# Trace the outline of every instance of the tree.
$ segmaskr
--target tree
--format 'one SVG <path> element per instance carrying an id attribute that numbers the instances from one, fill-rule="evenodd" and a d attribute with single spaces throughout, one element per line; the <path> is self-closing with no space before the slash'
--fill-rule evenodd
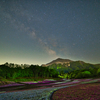
<path id="1" fill-rule="evenodd" d="M 10 67 L 14 67 L 14 63 L 10 63 L 9 67 L 10 65 Z"/>
<path id="2" fill-rule="evenodd" d="M 63 68 L 60 72 L 60 75 L 64 75 L 65 73 Z"/>
<path id="3" fill-rule="evenodd" d="M 50 69 L 50 76 L 53 77 L 58 77 L 59 73 L 56 69 Z"/>
<path id="4" fill-rule="evenodd" d="M 82 76 L 83 78 L 87 78 L 90 77 L 91 73 L 88 71 L 84 71 L 83 73 L 82 71 Z"/>
<path id="5" fill-rule="evenodd" d="M 92 74 L 88 71 L 82 71 L 84 72 L 80 72 L 74 77 L 77 78 L 89 78 L 91 75 Z"/>
<path id="6" fill-rule="evenodd" d="M 2 72 L 2 69 L 0 67 L 0 72 Z"/>
<path id="7" fill-rule="evenodd" d="M 14 79 L 18 76 L 16 72 L 14 72 L 12 78 Z"/>
<path id="8" fill-rule="evenodd" d="M 4 65 L 7 66 L 9 65 L 7 61 Z"/>
<path id="9" fill-rule="evenodd" d="M 75 76 L 76 80 L 78 78 L 82 78 L 82 72 L 80 72 Z"/>
<path id="10" fill-rule="evenodd" d="M 100 76 L 100 68 L 98 68 L 97 73 L 98 76 Z"/>

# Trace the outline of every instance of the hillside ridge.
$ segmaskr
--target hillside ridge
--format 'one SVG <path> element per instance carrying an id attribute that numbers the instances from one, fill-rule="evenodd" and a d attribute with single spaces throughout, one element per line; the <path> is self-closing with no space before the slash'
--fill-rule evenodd
<path id="1" fill-rule="evenodd" d="M 67 59 L 58 58 L 46 64 L 42 64 L 41 66 L 45 67 L 49 66 L 53 64 L 63 64 L 61 65 L 66 64 L 71 64 L 69 63 L 74 61 Z"/>

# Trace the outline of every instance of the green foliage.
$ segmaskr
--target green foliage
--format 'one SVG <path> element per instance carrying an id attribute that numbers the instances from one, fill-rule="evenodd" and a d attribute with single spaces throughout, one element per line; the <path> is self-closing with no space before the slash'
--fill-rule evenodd
<path id="1" fill-rule="evenodd" d="M 79 78 L 83 78 L 82 73 L 80 71 L 75 77 L 76 79 Z"/>
<path id="2" fill-rule="evenodd" d="M 88 70 L 91 72 L 91 77 L 97 77 L 97 72 L 98 68 L 92 68 Z"/>
<path id="3" fill-rule="evenodd" d="M 81 70 L 76 70 L 72 72 L 69 73 L 69 78 L 88 78 L 93 77 L 93 76 L 89 70 L 90 69 L 86 70 L 88 69 L 85 69 Z"/>
<path id="4" fill-rule="evenodd" d="M 92 74 L 88 71 L 84 71 L 83 73 L 82 71 L 82 78 L 89 78 L 91 75 Z"/>
<path id="5" fill-rule="evenodd" d="M 68 74 L 64 74 L 62 75 L 58 75 L 58 77 L 64 78 L 68 78 Z"/>
<path id="6" fill-rule="evenodd" d="M 97 73 L 100 73 L 100 68 L 98 68 Z"/>
<path id="7" fill-rule="evenodd" d="M 57 67 L 57 69 L 58 69 L 62 67 Z"/>
<path id="8" fill-rule="evenodd" d="M 17 78 L 18 74 L 15 72 L 14 72 L 12 77 L 13 79 Z"/>
<path id="9" fill-rule="evenodd" d="M 92 74 L 88 71 L 84 71 L 84 72 L 81 73 L 83 74 Z"/>
<path id="10" fill-rule="evenodd" d="M 59 72 L 58 71 L 54 69 L 50 69 L 46 67 L 41 67 L 37 65 L 32 65 L 28 67 L 26 67 L 23 69 L 20 67 L 13 68 L 12 66 L 12 68 L 5 65 L 0 65 L 0 76 L 4 78 L 8 78 L 6 79 L 10 78 L 15 79 L 19 77 L 33 77 L 38 78 L 39 77 L 43 78 L 48 77 L 56 77 L 57 79 Z M 10 65 L 12 65 L 11 63 Z"/>
<path id="11" fill-rule="evenodd" d="M 65 77 L 61 75 L 57 75 L 59 76 L 58 77 L 63 78 Z"/>
<path id="12" fill-rule="evenodd" d="M 98 68 L 97 72 L 97 76 L 98 74 L 100 77 L 100 68 Z"/>
<path id="13" fill-rule="evenodd" d="M 50 77 L 58 77 L 59 72 L 56 72 L 58 71 L 54 69 L 50 69 Z"/>
<path id="14" fill-rule="evenodd" d="M 60 73 L 60 75 L 64 75 L 64 70 L 61 70 Z"/>
<path id="15" fill-rule="evenodd" d="M 2 72 L 1 68 L 0 71 L 1 72 Z"/>

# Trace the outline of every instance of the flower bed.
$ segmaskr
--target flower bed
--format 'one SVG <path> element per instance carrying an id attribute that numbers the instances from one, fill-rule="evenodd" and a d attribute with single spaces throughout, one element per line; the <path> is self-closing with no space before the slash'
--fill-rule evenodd
<path id="1" fill-rule="evenodd" d="M 58 90 L 54 92 L 54 94 L 52 96 L 52 100 L 100 100 L 100 83 L 91 83 L 89 84 L 82 84 L 75 86 L 64 88 Z"/>
<path id="2" fill-rule="evenodd" d="M 0 88 L 3 87 L 15 86 L 24 85 L 24 84 L 12 83 L 13 84 L 8 84 L 0 86 Z"/>

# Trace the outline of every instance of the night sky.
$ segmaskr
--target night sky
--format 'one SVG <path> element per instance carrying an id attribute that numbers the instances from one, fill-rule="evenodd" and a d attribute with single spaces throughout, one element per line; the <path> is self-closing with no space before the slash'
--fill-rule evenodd
<path id="1" fill-rule="evenodd" d="M 3 64 L 7 62 L 9 63 L 22 64 L 39 64 L 37 65 L 45 64 L 57 58 L 61 58 L 68 59 L 76 61 L 77 60 L 81 60 L 90 63 L 100 63 L 100 0 L 0 0 L 0 64 Z"/>

